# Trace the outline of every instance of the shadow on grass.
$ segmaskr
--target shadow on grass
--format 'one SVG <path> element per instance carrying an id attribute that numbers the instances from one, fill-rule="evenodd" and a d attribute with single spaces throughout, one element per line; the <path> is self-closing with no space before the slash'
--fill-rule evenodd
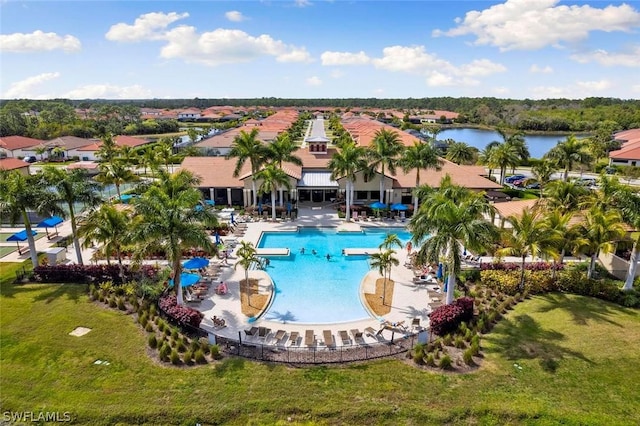
<path id="1" fill-rule="evenodd" d="M 552 373 L 557 370 L 560 360 L 567 356 L 571 356 L 593 364 L 595 364 L 579 352 L 563 347 L 557 343 L 565 339 L 563 334 L 553 330 L 544 330 L 530 315 L 518 315 L 512 318 L 503 318 L 493 331 L 485 336 L 486 340 L 493 344 L 485 351 L 503 354 L 508 360 L 531 359 L 537 359 L 544 371 Z"/>
<path id="2" fill-rule="evenodd" d="M 87 284 L 36 284 L 41 285 L 53 286 L 47 291 L 43 291 L 32 299 L 35 301 L 43 301 L 48 304 L 61 297 L 65 296 L 70 300 L 78 304 L 81 295 L 87 293 Z"/>
<path id="3" fill-rule="evenodd" d="M 225 376 L 226 374 L 236 372 L 234 371 L 239 371 L 245 368 L 245 360 L 239 357 L 230 358 L 226 359 L 219 364 L 214 369 L 216 376 L 221 377 Z"/>
<path id="4" fill-rule="evenodd" d="M 629 310 L 621 306 L 613 305 L 600 299 L 589 297 L 569 297 L 563 293 L 548 293 L 539 297 L 548 303 L 538 309 L 538 312 L 546 313 L 556 309 L 564 310 L 570 314 L 573 322 L 577 325 L 588 325 L 589 320 L 600 322 L 605 322 L 620 327 L 624 327 L 610 318 L 610 316 L 621 313 Z"/>

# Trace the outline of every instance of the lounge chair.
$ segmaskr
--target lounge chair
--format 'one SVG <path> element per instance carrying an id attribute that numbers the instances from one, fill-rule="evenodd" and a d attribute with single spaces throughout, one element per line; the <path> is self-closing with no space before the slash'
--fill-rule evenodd
<path id="1" fill-rule="evenodd" d="M 244 331 L 246 336 L 255 336 L 258 331 L 258 327 L 254 327 L 256 326 L 252 327 L 248 330 L 245 329 Z"/>
<path id="2" fill-rule="evenodd" d="M 420 329 L 421 328 L 420 321 L 421 321 L 420 318 L 414 318 L 412 321 L 412 328 L 416 328 Z"/>
<path id="3" fill-rule="evenodd" d="M 315 338 L 314 331 L 312 330 L 306 330 L 305 335 L 305 345 L 308 346 L 314 346 L 315 344 Z"/>
<path id="4" fill-rule="evenodd" d="M 377 333 L 375 329 L 371 327 L 368 327 L 364 329 L 364 331 L 368 336 L 375 337 Z"/>
<path id="5" fill-rule="evenodd" d="M 323 334 L 325 346 L 328 347 L 335 347 L 335 340 L 330 330 L 323 330 Z"/>
<path id="6" fill-rule="evenodd" d="M 291 346 L 297 346 L 298 344 L 299 336 L 299 332 L 295 331 L 290 333 L 289 340 Z"/>
<path id="7" fill-rule="evenodd" d="M 362 344 L 364 343 L 363 333 L 361 332 L 357 329 L 351 329 L 350 331 L 353 337 L 355 343 Z"/>
<path id="8" fill-rule="evenodd" d="M 276 344 L 277 344 L 285 337 L 286 333 L 286 331 L 284 330 L 278 330 L 273 338 Z"/>
<path id="9" fill-rule="evenodd" d="M 270 333 L 271 331 L 271 329 L 264 327 L 259 327 L 258 330 L 258 338 L 265 340 Z"/>
<path id="10" fill-rule="evenodd" d="M 342 343 L 343 346 L 352 344 L 351 343 L 351 340 L 348 335 L 346 330 L 340 330 L 339 333 Z"/>

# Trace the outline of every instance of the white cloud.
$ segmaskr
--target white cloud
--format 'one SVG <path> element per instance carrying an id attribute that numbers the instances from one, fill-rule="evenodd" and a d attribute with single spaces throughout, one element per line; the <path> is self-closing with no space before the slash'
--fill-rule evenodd
<path id="1" fill-rule="evenodd" d="M 312 86 L 318 86 L 322 85 L 322 80 L 316 76 L 312 76 L 312 77 L 306 79 L 306 81 L 307 85 Z"/>
<path id="2" fill-rule="evenodd" d="M 506 71 L 506 67 L 486 59 L 475 60 L 467 64 L 456 66 L 451 63 L 425 51 L 424 46 L 391 46 L 383 49 L 383 57 L 372 59 L 372 62 L 376 68 L 394 72 L 404 72 L 419 75 L 425 75 L 428 86 L 453 86 L 457 85 L 470 86 L 479 85 L 478 77 L 483 77 Z"/>
<path id="3" fill-rule="evenodd" d="M 198 34 L 193 26 L 180 26 L 168 32 L 165 37 L 168 42 L 161 50 L 161 57 L 169 59 L 174 58 L 179 58 L 191 63 L 199 63 L 211 66 L 216 66 L 222 64 L 246 62 L 256 59 L 262 56 L 272 56 L 281 62 L 308 62 L 312 59 L 305 48 L 288 45 L 279 40 L 275 40 L 268 35 L 262 35 L 254 37 L 240 30 L 219 29 L 209 32 Z"/>
<path id="4" fill-rule="evenodd" d="M 615 66 L 640 67 L 640 46 L 636 46 L 632 48 L 630 52 L 608 52 L 602 49 L 586 53 L 576 54 L 570 56 L 570 58 L 580 63 L 596 62 L 606 67 Z"/>
<path id="5" fill-rule="evenodd" d="M 1 97 L 7 99 L 32 98 L 42 98 L 40 95 L 34 95 L 33 89 L 47 81 L 59 78 L 61 73 L 57 72 L 53 72 L 51 73 L 45 73 L 30 77 L 18 82 L 12 83 L 7 91 Z"/>
<path id="6" fill-rule="evenodd" d="M 636 84 L 631 87 L 632 91 L 636 93 L 640 93 L 640 84 Z"/>
<path id="7" fill-rule="evenodd" d="M 243 16 L 241 12 L 237 11 L 229 11 L 225 13 L 226 20 L 227 19 L 233 22 L 241 22 L 247 19 Z"/>
<path id="8" fill-rule="evenodd" d="M 495 95 L 502 96 L 507 95 L 510 93 L 510 89 L 506 87 L 502 86 L 498 87 L 495 87 L 492 89 Z"/>
<path id="9" fill-rule="evenodd" d="M 306 0 L 294 0 L 294 2 L 295 6 L 300 7 L 305 7 L 312 6 L 312 4 L 310 1 Z"/>
<path id="10" fill-rule="evenodd" d="M 370 59 L 363 50 L 357 53 L 343 52 L 339 52 L 327 51 L 321 54 L 322 65 L 326 66 L 345 65 L 363 65 L 369 63 Z"/>
<path id="11" fill-rule="evenodd" d="M 147 40 L 159 40 L 164 39 L 166 28 L 171 24 L 181 19 L 187 18 L 190 14 L 186 13 L 179 14 L 175 12 L 168 13 L 156 12 L 141 15 L 141 16 L 134 21 L 133 25 L 122 23 L 115 24 L 110 28 L 105 37 L 109 40 L 113 41 L 128 42 L 133 42 Z"/>
<path id="12" fill-rule="evenodd" d="M 531 73 L 535 73 L 548 74 L 553 73 L 553 68 L 547 65 L 548 66 L 541 67 L 536 64 L 532 64 L 529 70 Z"/>
<path id="13" fill-rule="evenodd" d="M 611 32 L 618 31 L 631 32 L 636 27 L 640 26 L 640 13 L 627 3 L 617 6 L 610 5 L 603 8 L 595 8 L 589 5 L 564 5 L 556 6 L 561 0 L 508 0 L 504 3 L 495 5 L 483 10 L 467 12 L 464 19 L 456 18 L 457 26 L 446 31 L 435 30 L 432 36 L 461 36 L 470 34 L 476 36 L 475 44 L 497 46 L 503 51 L 517 49 L 529 50 L 542 48 L 550 45 L 557 46 L 562 42 L 576 42 L 586 39 L 591 31 L 600 31 Z"/>
<path id="14" fill-rule="evenodd" d="M 576 82 L 577 86 L 590 91 L 602 91 L 607 89 L 611 87 L 611 82 L 607 80 L 601 80 L 597 81 L 580 81 Z"/>
<path id="15" fill-rule="evenodd" d="M 81 50 L 81 43 L 79 39 L 70 35 L 61 36 L 53 32 L 45 33 L 39 30 L 29 33 L 17 33 L 0 35 L 0 51 L 21 53 L 28 52 L 36 52 L 57 50 L 59 49 L 68 52 L 72 52 Z"/>
<path id="16" fill-rule="evenodd" d="M 105 99 L 143 99 L 152 97 L 152 92 L 139 85 L 125 86 L 124 87 L 107 84 L 97 84 L 93 85 L 89 85 L 81 86 L 62 95 L 63 98 L 76 99 L 94 99 L 98 98 Z"/>
<path id="17" fill-rule="evenodd" d="M 384 89 L 380 88 L 378 88 L 374 90 L 374 94 L 379 95 L 383 94 L 385 92 Z"/>
<path id="18" fill-rule="evenodd" d="M 338 69 L 335 69 L 330 72 L 330 77 L 336 79 L 342 78 L 345 74 L 342 70 Z"/>

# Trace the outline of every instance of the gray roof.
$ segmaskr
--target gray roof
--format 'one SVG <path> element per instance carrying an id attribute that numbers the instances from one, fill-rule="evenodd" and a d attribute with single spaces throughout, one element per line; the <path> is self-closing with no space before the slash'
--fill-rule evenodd
<path id="1" fill-rule="evenodd" d="M 339 187 L 338 183 L 331 179 L 331 172 L 324 172 L 314 171 L 312 172 L 303 172 L 301 178 L 298 182 L 298 187 L 316 187 L 331 188 L 335 188 Z"/>

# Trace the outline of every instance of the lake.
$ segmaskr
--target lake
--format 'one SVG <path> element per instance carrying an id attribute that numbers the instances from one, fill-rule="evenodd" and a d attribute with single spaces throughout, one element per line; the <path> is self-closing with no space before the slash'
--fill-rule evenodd
<path id="1" fill-rule="evenodd" d="M 503 140 L 499 133 L 491 130 L 476 129 L 470 128 L 456 128 L 444 130 L 437 135 L 438 140 L 452 139 L 458 142 L 464 142 L 473 147 L 483 150 L 489 142 L 498 141 L 502 142 Z M 554 134 L 549 134 L 539 135 L 525 135 L 524 137 L 530 152 L 531 158 L 540 158 L 552 148 L 560 141 L 565 141 L 568 135 Z M 582 135 L 575 135 L 578 137 L 585 137 Z"/>

